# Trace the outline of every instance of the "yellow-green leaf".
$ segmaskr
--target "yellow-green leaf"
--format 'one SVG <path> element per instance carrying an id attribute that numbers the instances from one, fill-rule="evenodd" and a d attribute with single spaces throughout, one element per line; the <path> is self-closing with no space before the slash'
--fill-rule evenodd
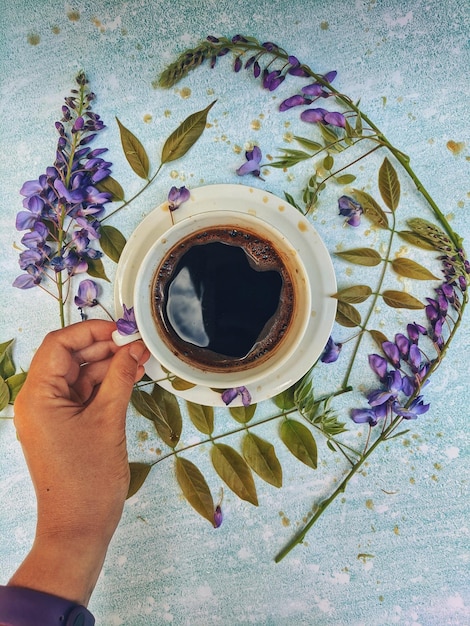
<path id="1" fill-rule="evenodd" d="M 332 155 L 328 154 L 327 155 L 323 160 L 323 167 L 324 169 L 329 171 L 333 168 L 334 164 L 334 159 Z"/>
<path id="2" fill-rule="evenodd" d="M 243 456 L 252 470 L 268 483 L 278 488 L 282 486 L 282 469 L 272 444 L 252 433 L 247 432 L 243 440 L 242 445 Z"/>
<path id="3" fill-rule="evenodd" d="M 359 312 L 354 306 L 346 302 L 339 301 L 337 306 L 336 317 L 336 322 L 344 327 L 353 328 L 361 325 L 361 316 Z"/>
<path id="4" fill-rule="evenodd" d="M 10 394 L 10 403 L 14 402 L 26 379 L 27 375 L 27 372 L 20 372 L 7 378 L 5 382 L 8 386 Z"/>
<path id="5" fill-rule="evenodd" d="M 188 412 L 191 420 L 195 427 L 201 432 L 207 435 L 211 435 L 214 427 L 214 412 L 213 407 L 201 405 L 199 404 L 187 401 Z"/>
<path id="6" fill-rule="evenodd" d="M 229 411 L 232 417 L 238 422 L 243 424 L 247 423 L 251 420 L 255 413 L 257 406 L 256 404 L 252 404 L 246 407 L 245 406 L 237 407 L 230 407 Z"/>
<path id="7" fill-rule="evenodd" d="M 430 241 L 424 237 L 412 231 L 398 231 L 399 236 L 406 241 L 411 244 L 419 248 L 427 250 L 435 250 L 435 245 Z"/>
<path id="8" fill-rule="evenodd" d="M 366 285 L 358 285 L 350 287 L 341 290 L 332 296 L 339 301 L 353 304 L 356 303 L 356 304 L 364 302 L 372 293 L 372 289 Z"/>
<path id="9" fill-rule="evenodd" d="M 294 385 L 284 391 L 274 397 L 273 400 L 277 407 L 283 411 L 285 411 L 294 408 L 295 404 L 294 395 L 295 389 Z"/>
<path id="10" fill-rule="evenodd" d="M 123 125 L 117 117 L 116 118 L 119 128 L 122 147 L 126 158 L 133 171 L 140 177 L 148 180 L 150 167 L 148 156 L 140 140 L 128 129 Z"/>
<path id="11" fill-rule="evenodd" d="M 191 506 L 204 518 L 214 525 L 214 502 L 210 490 L 204 477 L 198 468 L 191 461 L 177 456 L 175 463 L 176 477 L 183 494 Z"/>
<path id="12" fill-rule="evenodd" d="M 220 477 L 227 485 L 240 499 L 245 500 L 257 506 L 258 502 L 255 484 L 249 466 L 240 454 L 236 450 L 225 444 L 213 444 L 211 452 L 211 458 L 215 470 Z"/>
<path id="13" fill-rule="evenodd" d="M 157 431 L 160 436 L 170 447 L 174 448 L 177 444 L 180 438 L 182 430 L 182 417 L 180 407 L 176 396 L 159 385 L 155 384 L 152 391 L 152 396 L 160 410 L 161 415 L 165 425 L 161 425 L 160 421 L 156 422 Z"/>
<path id="14" fill-rule="evenodd" d="M 372 196 L 366 192 L 354 188 L 353 193 L 356 199 L 362 206 L 365 216 L 376 226 L 382 228 L 388 228 L 388 219 L 386 214 L 380 206 Z"/>
<path id="15" fill-rule="evenodd" d="M 87 259 L 88 267 L 87 273 L 92 277 L 101 279 L 110 282 L 109 278 L 107 277 L 103 262 L 101 258 L 97 258 L 95 259 Z"/>
<path id="16" fill-rule="evenodd" d="M 12 345 L 14 341 L 13 339 L 0 344 L 0 377 L 5 379 L 15 374 L 16 369 L 13 361 L 12 354 Z"/>
<path id="17" fill-rule="evenodd" d="M 95 184 L 95 187 L 101 192 L 106 192 L 111 194 L 111 201 L 125 201 L 125 194 L 123 189 L 119 182 L 109 175 L 108 177 L 102 180 Z"/>
<path id="18" fill-rule="evenodd" d="M 396 171 L 393 167 L 388 158 L 385 158 L 379 170 L 378 186 L 383 200 L 388 208 L 389 208 L 394 212 L 398 206 L 400 197 L 400 185 Z"/>
<path id="19" fill-rule="evenodd" d="M 348 250 L 345 251 L 337 252 L 336 255 L 349 262 L 360 265 L 365 266 L 375 266 L 379 264 L 382 260 L 380 254 L 375 250 L 371 248 L 357 248 Z"/>
<path id="20" fill-rule="evenodd" d="M 175 390 L 182 391 L 190 389 L 195 387 L 196 385 L 195 384 L 182 379 L 176 376 L 175 376 L 170 379 L 170 382 L 172 386 Z"/>
<path id="21" fill-rule="evenodd" d="M 400 257 L 392 260 L 392 267 L 395 272 L 402 276 L 419 280 L 438 280 L 438 277 L 432 274 L 429 270 L 418 263 L 410 259 Z"/>
<path id="22" fill-rule="evenodd" d="M 168 138 L 163 146 L 161 160 L 162 164 L 170 162 L 180 158 L 194 145 L 201 135 L 206 127 L 207 117 L 210 110 L 217 101 L 214 101 L 204 109 L 188 116 L 182 123 Z"/>
<path id="23" fill-rule="evenodd" d="M 8 386 L 5 381 L 1 377 L 0 380 L 0 410 L 3 410 L 8 404 L 10 400 L 10 391 Z"/>
<path id="24" fill-rule="evenodd" d="M 294 136 L 294 139 L 299 143 L 305 148 L 311 150 L 315 152 L 319 151 L 323 149 L 323 145 L 319 143 L 303 137 L 298 136 Z"/>
<path id="25" fill-rule="evenodd" d="M 146 418 L 152 421 L 159 436 L 169 447 L 174 448 L 178 442 L 181 432 L 181 428 L 179 421 L 181 418 L 181 414 L 169 423 L 166 416 L 153 396 L 139 389 L 134 389 L 131 396 L 131 403 L 138 412 Z"/>
<path id="26" fill-rule="evenodd" d="M 130 474 L 130 482 L 128 491 L 127 498 L 129 498 L 135 494 L 141 488 L 145 481 L 152 467 L 151 465 L 142 463 L 134 462 L 129 462 Z"/>
<path id="27" fill-rule="evenodd" d="M 345 175 L 336 176 L 334 179 L 337 184 L 342 185 L 346 185 L 350 184 L 356 180 L 356 176 L 352 174 L 343 174 Z"/>
<path id="28" fill-rule="evenodd" d="M 313 469 L 317 469 L 317 446 L 312 434 L 306 426 L 295 420 L 287 419 L 281 424 L 280 433 L 281 439 L 292 454 L 299 460 Z"/>
<path id="29" fill-rule="evenodd" d="M 424 304 L 417 299 L 413 296 L 404 292 L 395 290 L 388 290 L 383 292 L 382 296 L 387 305 L 393 308 L 403 308 L 413 310 L 418 310 L 424 308 Z"/>
<path id="30" fill-rule="evenodd" d="M 108 225 L 101 225 L 100 230 L 100 244 L 104 253 L 116 263 L 119 261 L 122 251 L 126 243 L 126 239 L 119 230 L 112 226 Z"/>

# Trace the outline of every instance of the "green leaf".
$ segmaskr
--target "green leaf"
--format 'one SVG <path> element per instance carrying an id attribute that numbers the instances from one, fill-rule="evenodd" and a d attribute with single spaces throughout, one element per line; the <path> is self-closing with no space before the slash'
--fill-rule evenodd
<path id="1" fill-rule="evenodd" d="M 101 225 L 100 230 L 100 244 L 103 251 L 107 256 L 117 263 L 126 243 L 126 239 L 119 230 L 112 226 L 108 225 Z"/>
<path id="2" fill-rule="evenodd" d="M 430 241 L 424 237 L 412 231 L 398 231 L 398 235 L 403 239 L 409 243 L 419 248 L 427 250 L 435 250 L 435 246 L 433 242 Z"/>
<path id="3" fill-rule="evenodd" d="M 358 285 L 350 287 L 341 290 L 332 296 L 339 301 L 353 304 L 356 303 L 362 303 L 372 294 L 372 290 L 369 286 L 365 285 Z"/>
<path id="4" fill-rule="evenodd" d="M 167 420 L 159 405 L 153 396 L 139 389 L 134 389 L 131 396 L 131 403 L 138 412 L 146 418 L 153 422 L 157 432 L 160 437 L 169 447 L 174 448 L 178 442 L 181 432 L 181 426 L 178 431 L 178 416 L 176 417 L 175 424 L 170 424 Z M 173 426 L 176 426 L 177 430 L 173 431 Z M 179 417 L 181 420 L 181 413 Z"/>
<path id="5" fill-rule="evenodd" d="M 10 395 L 10 403 L 14 402 L 26 379 L 27 375 L 27 372 L 20 372 L 7 378 L 5 382 L 8 386 Z"/>
<path id="6" fill-rule="evenodd" d="M 395 211 L 398 206 L 400 197 L 400 185 L 397 174 L 389 160 L 385 158 L 379 170 L 379 175 L 378 184 L 381 195 L 387 207 L 393 211 Z"/>
<path id="7" fill-rule="evenodd" d="M 375 266 L 379 264 L 383 260 L 378 252 L 371 248 L 357 248 L 335 253 L 336 255 L 349 262 L 360 265 L 365 266 Z"/>
<path id="8" fill-rule="evenodd" d="M 214 523 L 214 502 L 210 490 L 204 477 L 198 468 L 190 461 L 177 456 L 175 463 L 176 477 L 183 494 L 189 503 L 202 517 L 206 519 L 213 525 Z"/>
<path id="9" fill-rule="evenodd" d="M 130 482 L 128 492 L 126 497 L 127 499 L 134 495 L 141 488 L 145 481 L 152 467 L 151 465 L 142 463 L 134 462 L 129 462 L 130 474 Z"/>
<path id="10" fill-rule="evenodd" d="M 337 184 L 342 185 L 346 185 L 350 184 L 356 180 L 356 176 L 352 174 L 343 174 L 345 175 L 336 176 L 334 180 Z"/>
<path id="11" fill-rule="evenodd" d="M 287 202 L 293 206 L 298 210 L 300 210 L 300 208 L 294 199 L 292 195 L 286 192 L 284 192 L 284 196 Z"/>
<path id="12" fill-rule="evenodd" d="M 387 229 L 389 225 L 387 215 L 373 197 L 366 192 L 357 189 L 353 189 L 354 196 L 361 205 L 365 215 L 375 226 Z"/>
<path id="13" fill-rule="evenodd" d="M 295 407 L 294 395 L 295 389 L 294 385 L 272 398 L 272 399 L 277 407 L 283 411 L 291 409 Z"/>
<path id="14" fill-rule="evenodd" d="M 120 120 L 116 117 L 120 133 L 122 147 L 127 160 L 133 171 L 141 178 L 148 180 L 149 175 L 150 165 L 148 157 L 144 147 L 136 136 L 120 122 Z"/>
<path id="15" fill-rule="evenodd" d="M 175 376 L 170 379 L 170 382 L 172 386 L 175 390 L 182 391 L 194 388 L 197 385 L 176 376 Z"/>
<path id="16" fill-rule="evenodd" d="M 324 169 L 329 171 L 333 168 L 334 164 L 334 159 L 332 155 L 328 154 L 323 160 L 323 167 Z"/>
<path id="17" fill-rule="evenodd" d="M 360 326 L 361 322 L 361 316 L 358 310 L 350 304 L 346 302 L 339 301 L 337 306 L 336 317 L 336 322 L 342 326 L 352 328 Z"/>
<path id="18" fill-rule="evenodd" d="M 100 192 L 106 192 L 111 194 L 111 200 L 116 202 L 117 201 L 125 201 L 125 194 L 123 189 L 119 182 L 109 175 L 108 177 L 100 181 L 94 185 Z"/>
<path id="19" fill-rule="evenodd" d="M 317 448 L 315 440 L 308 427 L 295 420 L 287 419 L 281 424 L 280 431 L 280 436 L 282 441 L 293 455 L 299 460 L 313 469 L 317 469 Z"/>
<path id="20" fill-rule="evenodd" d="M 388 290 L 383 292 L 382 296 L 387 305 L 393 308 L 402 308 L 414 310 L 424 309 L 424 304 L 414 297 L 407 293 L 400 291 L 392 290 Z"/>
<path id="21" fill-rule="evenodd" d="M 95 259 L 87 259 L 88 267 L 87 273 L 92 277 L 101 279 L 110 282 L 109 278 L 107 277 L 103 262 L 100 257 Z"/>
<path id="22" fill-rule="evenodd" d="M 168 138 L 163 146 L 161 160 L 162 164 L 181 158 L 197 141 L 205 129 L 207 120 L 207 116 L 216 101 L 214 101 L 204 109 L 188 116 L 182 123 Z"/>
<path id="23" fill-rule="evenodd" d="M 213 444 L 211 452 L 211 458 L 215 470 L 220 477 L 227 485 L 240 499 L 245 500 L 257 506 L 258 502 L 255 484 L 249 466 L 240 454 L 236 450 L 225 444 Z"/>
<path id="24" fill-rule="evenodd" d="M 387 341 L 388 341 L 388 339 L 385 334 L 380 331 L 374 330 L 370 330 L 368 331 L 379 348 L 382 349 L 382 344 Z"/>
<path id="25" fill-rule="evenodd" d="M 0 411 L 2 410 L 9 404 L 10 400 L 10 392 L 9 388 L 7 384 L 3 379 L 4 378 L 0 378 Z"/>
<path id="26" fill-rule="evenodd" d="M 207 435 L 211 435 L 214 428 L 214 412 L 213 407 L 202 405 L 187 401 L 188 412 L 191 420 L 195 427 L 201 432 Z"/>
<path id="27" fill-rule="evenodd" d="M 323 124 L 319 124 L 318 126 L 321 133 L 326 143 L 326 147 L 333 150 L 337 151 L 341 151 L 342 149 L 337 142 L 338 142 L 339 138 L 335 131 Z"/>
<path id="28" fill-rule="evenodd" d="M 164 425 L 159 422 L 156 422 L 157 431 L 160 436 L 170 447 L 174 448 L 177 444 L 180 438 L 182 430 L 182 417 L 180 407 L 176 396 L 156 383 L 153 388 L 151 396 L 155 401 L 160 410 L 161 417 L 164 421 Z"/>
<path id="29" fill-rule="evenodd" d="M 415 261 L 406 258 L 400 257 L 393 260 L 391 263 L 393 270 L 398 274 L 402 276 L 419 280 L 438 280 L 438 278 L 427 269 Z"/>
<path id="30" fill-rule="evenodd" d="M 362 118 L 360 112 L 357 113 L 357 114 L 355 126 L 356 135 L 359 136 L 361 136 L 363 131 Z"/>
<path id="31" fill-rule="evenodd" d="M 315 152 L 322 150 L 324 148 L 322 144 L 319 143 L 306 138 L 296 136 L 293 138 L 305 148 L 309 150 L 311 150 Z"/>
<path id="32" fill-rule="evenodd" d="M 16 368 L 12 356 L 12 346 L 14 341 L 13 339 L 0 344 L 0 377 L 5 379 L 15 374 Z"/>
<path id="33" fill-rule="evenodd" d="M 238 422 L 244 424 L 248 423 L 251 420 L 255 413 L 257 406 L 256 404 L 252 404 L 246 407 L 245 406 L 237 407 L 230 407 L 229 411 L 232 417 Z"/>
<path id="34" fill-rule="evenodd" d="M 253 471 L 264 480 L 270 484 L 278 488 L 282 486 L 282 469 L 272 444 L 252 433 L 247 432 L 242 442 L 242 451 L 244 458 Z"/>

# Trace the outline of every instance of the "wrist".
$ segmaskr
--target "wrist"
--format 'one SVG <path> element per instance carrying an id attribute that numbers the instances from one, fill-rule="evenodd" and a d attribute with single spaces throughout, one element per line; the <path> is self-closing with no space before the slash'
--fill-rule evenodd
<path id="1" fill-rule="evenodd" d="M 81 605 L 87 606 L 101 570 L 106 554 L 108 542 L 100 543 L 87 536 L 81 537 L 75 535 L 71 537 L 61 536 L 44 536 L 37 536 L 29 553 L 11 579 L 8 584 L 12 586 L 24 587 L 64 598 Z"/>

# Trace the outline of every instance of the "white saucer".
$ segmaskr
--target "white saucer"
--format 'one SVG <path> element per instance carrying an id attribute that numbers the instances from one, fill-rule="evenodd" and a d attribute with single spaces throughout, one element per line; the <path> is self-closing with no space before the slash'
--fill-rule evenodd
<path id="1" fill-rule="evenodd" d="M 122 305 L 133 306 L 134 282 L 137 270 L 153 243 L 171 227 L 173 223 L 208 211 L 224 211 L 253 214 L 272 224 L 287 237 L 300 256 L 306 269 L 311 287 L 312 301 L 312 313 L 302 344 L 295 354 L 278 370 L 252 388 L 248 387 L 254 404 L 272 397 L 291 386 L 305 374 L 321 354 L 331 333 L 336 311 L 336 300 L 330 296 L 336 292 L 336 281 L 333 266 L 327 249 L 310 222 L 294 207 L 271 193 L 243 185 L 219 184 L 192 189 L 190 199 L 170 214 L 167 201 L 154 209 L 139 225 L 129 239 L 122 253 L 117 269 L 114 296 L 117 317 L 122 315 Z M 166 373 L 156 359 L 151 357 L 145 366 L 147 375 L 174 394 L 192 402 L 213 406 L 225 406 L 219 393 L 209 388 L 198 385 L 186 390 L 176 390 L 166 378 Z M 229 406 L 240 406 L 242 399 L 238 398 Z"/>

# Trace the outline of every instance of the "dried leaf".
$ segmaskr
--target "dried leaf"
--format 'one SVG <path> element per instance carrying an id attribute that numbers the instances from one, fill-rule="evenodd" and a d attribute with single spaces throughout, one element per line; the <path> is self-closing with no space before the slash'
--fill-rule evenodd
<path id="1" fill-rule="evenodd" d="M 407 221 L 407 225 L 411 228 L 412 231 L 424 238 L 433 244 L 434 249 L 440 250 L 446 252 L 450 251 L 454 249 L 453 243 L 447 235 L 441 228 L 426 220 L 421 218 L 413 218 Z"/>
<path id="2" fill-rule="evenodd" d="M 257 506 L 258 502 L 255 484 L 249 466 L 240 454 L 236 450 L 225 444 L 213 444 L 211 452 L 211 457 L 214 468 L 219 476 L 227 485 L 239 498 L 247 501 Z"/>
<path id="3" fill-rule="evenodd" d="M 163 426 L 160 422 L 156 422 L 157 431 L 160 436 L 170 447 L 174 448 L 177 444 L 180 438 L 182 430 L 182 419 L 181 410 L 178 402 L 176 396 L 159 385 L 155 384 L 153 388 L 151 396 L 155 400 L 165 424 Z"/>
<path id="4" fill-rule="evenodd" d="M 104 253 L 115 262 L 117 263 L 126 243 L 126 239 L 119 230 L 112 226 L 106 225 L 101 225 L 100 230 L 100 245 Z"/>
<path id="5" fill-rule="evenodd" d="M 146 418 L 153 422 L 157 432 L 160 437 L 169 447 L 174 448 L 178 442 L 181 432 L 181 426 L 179 423 L 181 419 L 181 413 L 176 416 L 175 420 L 169 419 L 173 423 L 169 423 L 166 416 L 162 411 L 155 398 L 151 395 L 139 389 L 134 389 L 131 396 L 131 403 L 138 412 Z"/>
<path id="6" fill-rule="evenodd" d="M 145 481 L 152 467 L 152 465 L 142 463 L 134 462 L 129 463 L 130 473 L 130 482 L 128 492 L 126 497 L 129 498 L 135 494 L 141 488 Z"/>
<path id="7" fill-rule="evenodd" d="M 329 171 L 333 168 L 334 164 L 334 159 L 332 155 L 328 154 L 327 155 L 323 160 L 323 168 L 328 171 Z"/>
<path id="8" fill-rule="evenodd" d="M 379 264 L 383 260 L 378 252 L 371 248 L 356 248 L 336 253 L 336 255 L 352 263 L 365 266 L 375 266 Z"/>
<path id="9" fill-rule="evenodd" d="M 399 236 L 406 241 L 411 244 L 419 248 L 427 250 L 435 250 L 435 245 L 430 241 L 424 237 L 412 231 L 398 231 Z"/>
<path id="10" fill-rule="evenodd" d="M 387 341 L 388 341 L 388 339 L 385 334 L 380 331 L 374 330 L 369 330 L 369 333 L 379 348 L 382 349 L 382 344 Z"/>
<path id="11" fill-rule="evenodd" d="M 376 226 L 382 228 L 388 228 L 388 219 L 386 214 L 372 196 L 366 192 L 357 189 L 353 189 L 353 193 L 356 199 L 361 205 L 363 207 L 364 215 Z"/>
<path id="12" fill-rule="evenodd" d="M 387 305 L 393 308 L 402 308 L 414 310 L 424 309 L 424 304 L 414 297 L 404 292 L 395 290 L 388 290 L 383 292 L 382 296 Z"/>
<path id="13" fill-rule="evenodd" d="M 358 310 L 347 302 L 343 302 L 339 301 L 337 306 L 336 317 L 336 322 L 344 327 L 353 328 L 361 325 L 361 316 Z"/>
<path id="14" fill-rule="evenodd" d="M 12 356 L 12 345 L 14 341 L 13 339 L 0 344 L 0 377 L 5 379 L 15 374 L 16 368 L 13 361 Z"/>
<path id="15" fill-rule="evenodd" d="M 438 278 L 427 269 L 418 263 L 410 259 L 401 257 L 393 260 L 391 264 L 394 271 L 398 274 L 402 276 L 419 280 L 438 280 Z"/>
<path id="16" fill-rule="evenodd" d="M 10 394 L 10 398 L 9 402 L 12 403 L 14 402 L 25 381 L 27 376 L 27 372 L 20 372 L 7 378 L 5 382 L 8 386 Z"/>
<path id="17" fill-rule="evenodd" d="M 214 412 L 213 407 L 205 406 L 187 401 L 188 412 L 191 420 L 195 427 L 201 432 L 207 435 L 211 435 L 214 428 Z"/>
<path id="18" fill-rule="evenodd" d="M 398 206 L 400 197 L 400 185 L 396 171 L 393 167 L 388 158 L 385 158 L 379 170 L 378 186 L 382 197 L 387 207 L 394 211 L 395 211 Z"/>
<path id="19" fill-rule="evenodd" d="M 206 519 L 213 525 L 214 523 L 214 502 L 210 490 L 204 477 L 198 468 L 190 461 L 177 456 L 175 463 L 176 476 L 183 494 L 189 503 L 202 517 Z"/>
<path id="20" fill-rule="evenodd" d="M 255 413 L 257 406 L 256 404 L 252 404 L 246 407 L 245 406 L 235 407 L 230 407 L 229 411 L 232 417 L 238 422 L 244 424 L 248 423 L 251 420 Z"/>
<path id="21" fill-rule="evenodd" d="M 120 120 L 116 117 L 119 128 L 122 146 L 124 153 L 129 164 L 135 173 L 142 178 L 148 180 L 149 175 L 150 165 L 148 157 L 144 147 L 136 136 L 120 122 Z"/>
<path id="22" fill-rule="evenodd" d="M 181 158 L 197 141 L 205 129 L 207 120 L 207 116 L 216 101 L 214 101 L 204 109 L 188 116 L 182 123 L 168 138 L 163 146 L 161 160 L 162 164 Z"/>
<path id="23" fill-rule="evenodd" d="M 242 452 L 245 459 L 252 470 L 264 480 L 270 484 L 278 488 L 282 486 L 282 469 L 272 444 L 252 433 L 247 432 L 242 442 Z"/>
<path id="24" fill-rule="evenodd" d="M 280 433 L 281 439 L 292 454 L 299 460 L 313 469 L 317 469 L 317 448 L 315 440 L 308 427 L 295 420 L 287 419 L 281 424 Z"/>
<path id="25" fill-rule="evenodd" d="M 125 194 L 123 189 L 119 182 L 109 175 L 108 177 L 99 182 L 94 185 L 101 192 L 106 192 L 111 194 L 111 200 L 115 202 L 118 201 L 125 201 Z"/>
<path id="26" fill-rule="evenodd" d="M 359 285 L 355 286 L 349 287 L 339 291 L 331 297 L 335 298 L 339 301 L 349 303 L 356 304 L 364 302 L 372 293 L 372 289 L 366 285 Z"/>
<path id="27" fill-rule="evenodd" d="M 88 267 L 87 273 L 92 277 L 101 279 L 110 282 L 109 278 L 107 277 L 105 269 L 101 258 L 97 258 L 95 259 L 87 259 Z"/>

